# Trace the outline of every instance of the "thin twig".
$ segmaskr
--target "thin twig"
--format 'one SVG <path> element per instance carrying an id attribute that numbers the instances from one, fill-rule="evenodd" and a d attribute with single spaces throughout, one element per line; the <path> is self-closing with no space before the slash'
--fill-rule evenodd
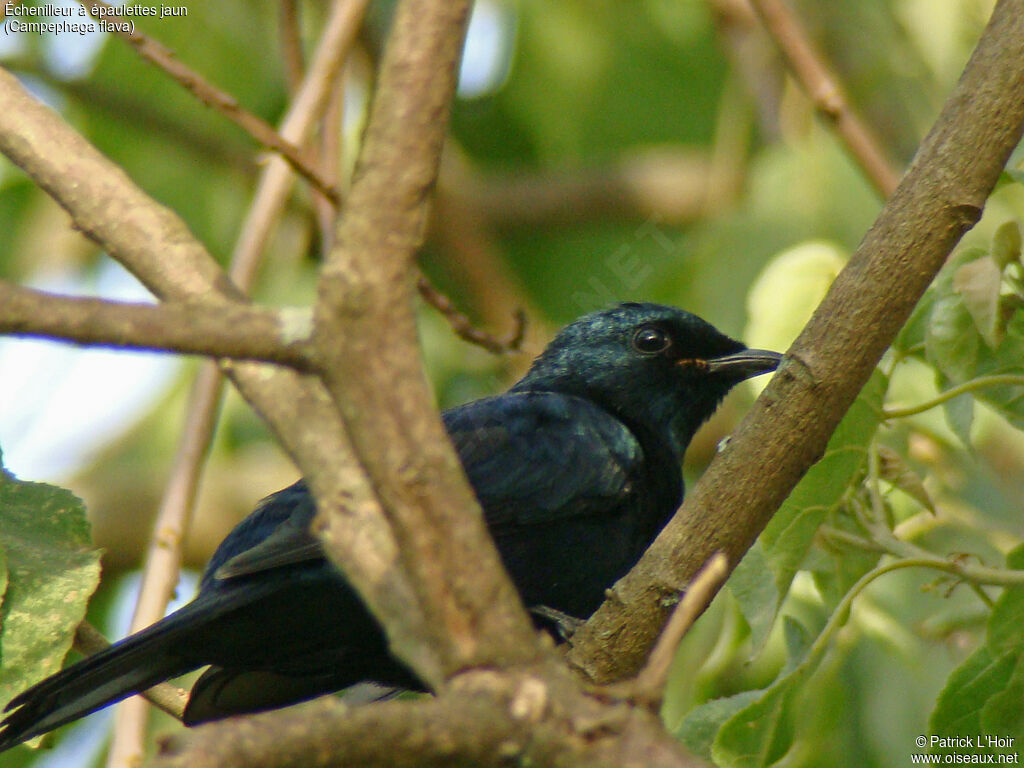
<path id="1" fill-rule="evenodd" d="M 331 186 L 315 168 L 312 160 L 299 147 L 285 139 L 274 128 L 261 118 L 243 108 L 234 97 L 213 85 L 198 73 L 177 59 L 172 51 L 162 44 L 138 31 L 132 32 L 115 32 L 132 45 L 140 56 L 153 64 L 170 76 L 204 103 L 216 110 L 240 127 L 262 145 L 278 153 L 302 176 L 327 197 L 337 203 L 340 199 L 338 190 Z M 82 0 L 82 7 L 112 10 L 112 6 L 102 0 Z"/>
<path id="2" fill-rule="evenodd" d="M 223 379 L 215 365 L 207 364 L 200 368 L 191 390 L 182 435 L 156 517 L 129 632 L 138 632 L 162 618 L 173 595 L 179 578 L 183 542 L 192 522 L 199 485 L 220 409 Z M 107 768 L 131 768 L 140 764 L 145 754 L 145 736 L 149 710 L 140 699 L 130 699 L 117 706 L 107 758 Z"/>
<path id="3" fill-rule="evenodd" d="M 299 19 L 299 8 L 296 0 L 279 0 L 279 28 L 282 56 L 289 92 L 293 95 L 298 89 L 303 80 L 304 64 Z"/>
<path id="4" fill-rule="evenodd" d="M 645 665 L 632 680 L 601 687 L 599 693 L 620 699 L 627 699 L 655 710 L 660 709 L 671 666 L 680 642 L 713 599 L 729 573 L 728 560 L 721 551 L 712 556 L 686 587 L 683 597 L 677 605 L 653 649 Z"/>
<path id="5" fill-rule="evenodd" d="M 796 78 L 819 112 L 833 123 L 836 131 L 867 177 L 884 198 L 890 197 L 899 183 L 900 173 L 895 170 L 869 129 L 854 112 L 836 77 L 825 63 L 825 59 L 814 47 L 796 15 L 792 13 L 782 0 L 749 0 L 760 15 L 768 32 L 782 53 Z"/>
<path id="6" fill-rule="evenodd" d="M 449 298 L 438 290 L 425 277 L 420 276 L 417 281 L 417 289 L 423 299 L 429 304 L 434 307 L 446 318 L 456 335 L 468 342 L 479 346 L 495 354 L 499 354 L 519 350 L 524 339 L 527 322 L 526 313 L 521 309 L 516 310 L 514 314 L 515 327 L 505 338 L 498 338 L 473 326 L 469 318 L 460 312 Z"/>
<path id="7" fill-rule="evenodd" d="M 188 697 L 185 691 L 169 683 L 160 683 L 148 689 L 140 694 L 153 704 L 168 714 L 180 720 Z M 82 621 L 76 629 L 73 644 L 74 649 L 84 655 L 92 655 L 108 648 L 111 644 L 96 628 L 86 621 Z"/>
<path id="8" fill-rule="evenodd" d="M 336 84 L 368 5 L 368 0 L 335 0 L 317 48 L 312 58 L 303 83 L 281 125 L 281 134 L 296 145 L 304 144 L 313 126 L 323 113 L 332 89 Z M 232 254 L 232 275 L 238 282 L 249 283 L 249 273 L 255 270 L 259 257 L 279 217 L 293 182 L 292 170 L 281 158 L 272 158 L 265 166 Z"/>
<path id="9" fill-rule="evenodd" d="M 339 72 L 338 87 L 332 88 L 329 99 L 320 121 L 319 141 L 316 146 L 322 172 L 332 185 L 340 189 L 339 183 L 342 170 L 342 133 L 345 116 L 345 92 L 342 83 L 344 79 L 343 72 Z M 313 206 L 319 226 L 322 253 L 326 256 L 333 246 L 335 224 L 339 206 L 314 190 L 313 195 Z"/>
<path id="10" fill-rule="evenodd" d="M 968 381 L 944 391 L 934 398 L 914 406 L 898 408 L 883 409 L 882 413 L 883 419 L 890 419 L 907 417 L 919 414 L 941 405 L 963 394 L 994 386 L 1024 386 L 1024 375 L 1018 374 L 993 374 L 995 375 L 984 376 Z"/>

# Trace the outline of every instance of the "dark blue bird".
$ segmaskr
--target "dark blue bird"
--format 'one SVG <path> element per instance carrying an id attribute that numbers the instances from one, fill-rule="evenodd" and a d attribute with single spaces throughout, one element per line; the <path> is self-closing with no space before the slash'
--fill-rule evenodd
<path id="1" fill-rule="evenodd" d="M 561 331 L 521 380 L 506 393 L 447 410 L 442 417 L 481 505 L 500 554 L 524 602 L 545 626 L 555 615 L 585 619 L 601 604 L 607 589 L 633 566 L 682 501 L 681 461 L 690 439 L 735 383 L 777 367 L 778 353 L 748 349 L 697 317 L 679 309 L 647 303 L 628 303 L 584 316 Z M 384 634 L 338 571 L 327 562 L 309 528 L 316 509 L 302 481 L 265 499 L 219 546 L 202 578 L 198 595 L 191 603 L 152 626 L 40 682 L 9 702 L 0 737 L 0 751 L 166 680 L 209 664 L 195 685 L 184 717 L 187 724 L 290 704 L 364 681 L 422 689 L 413 672 L 389 655 Z"/>

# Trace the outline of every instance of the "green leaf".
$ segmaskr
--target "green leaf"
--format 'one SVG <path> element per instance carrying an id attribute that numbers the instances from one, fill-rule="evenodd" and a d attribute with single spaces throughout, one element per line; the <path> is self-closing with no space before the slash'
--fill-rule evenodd
<path id="1" fill-rule="evenodd" d="M 1019 183 L 1024 183 L 1024 170 L 1011 169 L 1007 168 L 1000 175 L 1000 183 L 1012 184 Z"/>
<path id="2" fill-rule="evenodd" d="M 1015 650 L 1019 653 L 1024 653 L 1024 586 L 1006 587 L 995 603 L 988 621 L 986 643 L 993 656 L 998 656 L 1003 653 Z M 1020 568 L 1024 546 L 1014 549 L 1007 557 L 1007 565 L 1011 568 Z"/>
<path id="3" fill-rule="evenodd" d="M 952 673 L 940 695 L 930 720 L 932 734 L 942 736 L 972 734 L 986 734 L 1002 738 L 1013 737 L 1018 745 L 1024 737 L 1024 709 L 1020 706 L 1024 696 L 1024 586 L 1007 587 L 994 605 L 988 622 L 986 643 L 980 647 Z M 1024 544 L 1007 554 L 1007 568 L 1020 569 L 1024 564 Z"/>
<path id="4" fill-rule="evenodd" d="M 963 265 L 956 270 L 953 277 L 953 289 L 961 298 L 965 307 L 973 319 L 976 328 L 989 348 L 994 350 L 998 348 L 1005 333 L 1005 319 L 1001 309 L 1000 295 L 1002 279 L 1002 273 L 993 258 L 983 257 Z"/>
<path id="5" fill-rule="evenodd" d="M 887 385 L 887 378 L 876 370 L 834 433 L 821 460 L 810 469 L 769 523 L 759 539 L 760 551 L 741 560 L 729 582 L 731 587 L 736 579 L 740 587 L 733 590 L 742 612 L 752 631 L 752 642 L 755 652 L 762 647 L 775 616 L 787 593 L 794 575 L 804 562 L 816 532 L 828 513 L 840 502 L 853 479 L 861 470 L 866 459 L 866 449 L 877 429 L 881 404 Z M 765 606 L 764 599 L 771 595 L 768 585 L 757 587 L 758 580 L 765 579 L 765 564 L 769 570 L 774 583 L 775 602 Z"/>
<path id="6" fill-rule="evenodd" d="M 1016 665 L 1004 689 L 990 697 L 982 707 L 980 716 L 981 732 L 1005 739 L 1013 739 L 1009 744 L 1018 745 L 1024 742 L 1024 708 L 1021 704 L 1024 700 L 1024 656 L 1018 654 Z"/>
<path id="7" fill-rule="evenodd" d="M 943 412 L 949 427 L 965 447 L 970 446 L 971 442 L 971 430 L 974 418 L 974 399 L 971 394 L 966 393 L 946 401 L 943 406 Z"/>
<path id="8" fill-rule="evenodd" d="M 26 687 L 59 669 L 71 645 L 75 629 L 84 617 L 87 601 L 99 582 L 99 552 L 92 548 L 83 503 L 67 490 L 44 484 L 19 481 L 5 473 L 0 479 L 0 544 L 6 554 L 8 581 L 0 614 L 0 703 L 5 703 Z"/>
<path id="9" fill-rule="evenodd" d="M 955 383 L 961 383 L 973 377 L 978 365 L 981 336 L 973 318 L 959 295 L 951 293 L 941 296 L 934 302 L 925 339 L 926 358 L 943 374 Z"/>
<path id="10" fill-rule="evenodd" d="M 747 552 L 728 580 L 728 586 L 737 600 L 746 621 L 751 631 L 751 641 L 755 652 L 762 647 L 774 622 L 777 610 L 782 598 L 778 590 L 775 577 L 764 551 L 760 538 Z"/>
<path id="11" fill-rule="evenodd" d="M 684 719 L 675 733 L 676 737 L 693 753 L 708 760 L 712 760 L 712 746 L 719 731 L 724 723 L 739 711 L 758 699 L 762 694 L 762 690 L 751 690 L 727 697 L 709 701 L 694 708 Z"/>
<path id="12" fill-rule="evenodd" d="M 1024 313 L 1018 312 L 1010 319 L 1005 337 L 998 350 L 994 352 L 986 349 L 980 356 L 976 368 L 971 373 L 970 378 L 999 374 L 1024 374 Z M 976 390 L 975 396 L 991 406 L 1019 429 L 1024 429 L 1024 385 L 1003 385 Z M 954 383 L 963 383 L 955 380 Z"/>
<path id="13" fill-rule="evenodd" d="M 935 298 L 935 291 L 927 291 L 918 302 L 904 326 L 893 342 L 893 347 L 905 355 L 914 350 L 919 350 L 924 347 L 927 328 Z"/>
<path id="14" fill-rule="evenodd" d="M 713 743 L 711 752 L 714 762 L 723 768 L 758 768 L 769 765 L 785 753 L 792 738 L 792 724 L 790 714 L 792 699 L 797 690 L 797 683 L 805 676 L 799 672 L 781 677 L 767 689 L 760 691 L 762 695 L 729 718 L 721 728 Z"/>
<path id="15" fill-rule="evenodd" d="M 984 310 L 975 305 L 974 312 L 981 313 L 977 320 L 966 302 L 974 300 L 956 291 L 956 284 L 962 289 L 970 281 L 972 265 L 982 262 L 994 263 L 980 249 L 967 249 L 956 254 L 942 271 L 929 292 L 931 309 L 925 336 L 926 359 L 938 370 L 942 382 L 958 385 L 980 377 L 999 374 L 1024 374 L 1024 315 L 1007 296 L 1000 296 L 993 315 L 990 306 Z M 1017 428 L 1024 429 L 1024 385 L 1007 384 L 976 389 L 973 396 L 991 406 Z M 966 405 L 955 404 L 945 407 L 952 429 L 966 441 L 970 419 Z M 978 273 L 991 272 L 991 266 L 977 266 Z"/>
<path id="16" fill-rule="evenodd" d="M 1013 263 L 1020 263 L 1022 243 L 1020 224 L 1013 219 L 1000 225 L 993 236 L 992 245 L 992 258 L 1001 271 Z"/>
<path id="17" fill-rule="evenodd" d="M 936 706 L 929 720 L 929 731 L 936 736 L 949 736 L 979 733 L 982 728 L 981 713 L 989 699 L 1005 690 L 1011 674 L 1018 662 L 1019 652 L 1010 651 L 994 657 L 988 646 L 981 646 L 953 671 L 939 695 Z"/>

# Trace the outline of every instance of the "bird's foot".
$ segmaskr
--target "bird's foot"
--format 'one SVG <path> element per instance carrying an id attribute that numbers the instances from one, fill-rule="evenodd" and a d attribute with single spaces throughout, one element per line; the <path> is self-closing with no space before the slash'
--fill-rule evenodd
<path id="1" fill-rule="evenodd" d="M 532 615 L 543 620 L 554 627 L 562 641 L 568 642 L 578 629 L 585 621 L 558 610 L 543 605 L 530 607 L 529 611 Z"/>

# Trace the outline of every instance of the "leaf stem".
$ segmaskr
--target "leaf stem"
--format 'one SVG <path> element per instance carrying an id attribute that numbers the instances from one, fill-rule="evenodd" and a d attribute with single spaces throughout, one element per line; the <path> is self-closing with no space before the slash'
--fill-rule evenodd
<path id="1" fill-rule="evenodd" d="M 1024 385 L 1024 375 L 1018 374 L 995 374 L 976 378 L 946 390 L 933 399 L 914 406 L 905 408 L 883 409 L 882 414 L 884 419 L 902 418 L 919 414 L 938 406 L 962 394 L 992 386 L 1013 385 Z"/>

